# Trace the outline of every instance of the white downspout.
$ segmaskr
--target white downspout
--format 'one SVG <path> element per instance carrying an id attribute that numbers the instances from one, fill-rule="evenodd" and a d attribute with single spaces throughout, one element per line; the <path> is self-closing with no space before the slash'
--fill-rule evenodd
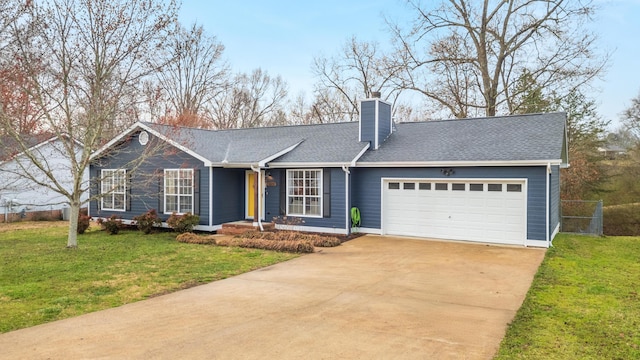
<path id="1" fill-rule="evenodd" d="M 213 200 L 213 167 L 209 167 L 209 201 L 207 201 L 209 208 L 209 226 L 213 228 L 213 204 L 212 206 Z"/>
<path id="2" fill-rule="evenodd" d="M 261 172 L 260 167 L 255 165 L 251 165 L 251 170 L 257 173 L 257 192 L 258 190 L 257 200 L 258 204 L 257 205 L 257 209 L 258 215 L 257 213 L 258 224 L 260 231 L 264 231 L 264 229 L 261 221 L 262 207 L 261 208 L 262 202 L 262 193 L 263 193 L 261 181 Z"/>
<path id="3" fill-rule="evenodd" d="M 550 183 L 549 176 L 551 173 L 551 164 L 549 163 L 547 164 L 546 179 L 546 230 L 545 228 L 546 238 L 547 247 L 548 249 L 551 245 L 550 240 L 550 233 L 549 235 L 550 229 L 549 230 L 550 222 Z"/>
<path id="4" fill-rule="evenodd" d="M 345 218 L 347 235 L 351 234 L 350 233 L 350 226 L 349 211 L 350 213 L 349 204 L 349 178 L 350 172 L 348 166 L 349 165 L 342 165 L 342 170 L 344 171 L 345 175 Z"/>

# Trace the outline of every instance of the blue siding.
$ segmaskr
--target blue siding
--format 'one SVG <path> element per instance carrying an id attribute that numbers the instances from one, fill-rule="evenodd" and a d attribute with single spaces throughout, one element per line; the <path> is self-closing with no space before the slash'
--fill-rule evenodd
<path id="1" fill-rule="evenodd" d="M 99 210 L 97 201 L 90 201 L 90 214 L 94 217 L 108 217 L 114 214 L 130 221 L 134 217 L 142 214 L 151 209 L 156 209 L 164 222 L 168 219 L 169 214 L 162 214 L 163 209 L 158 208 L 160 204 L 159 183 L 162 179 L 157 174 L 164 169 L 175 168 L 192 168 L 199 171 L 199 185 L 200 213 L 200 225 L 208 225 L 209 213 L 208 199 L 210 198 L 209 189 L 209 173 L 201 161 L 175 148 L 164 148 L 144 154 L 150 150 L 139 144 L 136 133 L 119 150 L 111 155 L 95 160 L 90 167 L 90 175 L 92 180 L 98 178 L 102 169 L 127 169 L 131 176 L 128 186 L 130 198 L 130 205 L 129 210 L 124 212 L 116 211 Z M 144 162 L 131 171 L 132 164 L 142 156 L 146 157 Z M 93 184 L 90 191 L 91 195 L 96 195 L 99 191 L 98 184 Z M 152 146 L 152 138 L 148 146 Z"/>
<path id="2" fill-rule="evenodd" d="M 375 120 L 376 100 L 370 100 L 361 102 L 360 127 L 360 141 L 365 142 L 369 142 L 373 145 L 375 137 Z"/>
<path id="3" fill-rule="evenodd" d="M 281 208 L 280 199 L 280 192 L 286 188 L 285 179 L 286 169 L 276 169 L 274 170 L 266 170 L 267 174 L 272 176 L 277 186 L 270 186 L 266 188 L 265 199 L 265 221 L 272 221 L 276 217 L 283 215 L 284 207 Z"/>
<path id="4" fill-rule="evenodd" d="M 550 209 L 549 234 L 551 235 L 560 222 L 560 170 L 559 166 L 551 166 L 552 172 L 550 175 Z"/>
<path id="5" fill-rule="evenodd" d="M 353 178 L 351 199 L 352 205 L 360 209 L 363 228 L 381 229 L 381 178 L 385 177 L 414 178 L 441 178 L 445 179 L 466 178 L 528 178 L 527 201 L 527 238 L 531 240 L 546 240 L 546 166 L 544 167 L 461 167 L 455 168 L 455 174 L 447 177 L 440 173 L 440 168 L 362 168 L 352 169 Z"/>
<path id="6" fill-rule="evenodd" d="M 330 217 L 317 218 L 309 217 L 299 217 L 304 221 L 303 226 L 318 227 L 334 229 L 346 229 L 345 188 L 345 175 L 341 168 L 324 168 L 323 171 L 331 173 L 331 210 Z M 275 180 L 277 186 L 268 187 L 265 196 L 266 221 L 271 221 L 273 218 L 281 215 L 280 196 L 281 187 L 286 185 L 283 176 L 287 171 L 279 170 L 267 170 Z"/>
<path id="7" fill-rule="evenodd" d="M 379 126 L 378 135 L 378 145 L 380 146 L 387 138 L 391 132 L 391 106 L 388 104 L 379 101 L 379 114 L 378 112 L 379 120 L 378 128 Z"/>
<path id="8" fill-rule="evenodd" d="M 213 208 L 213 225 L 219 225 L 228 222 L 244 220 L 245 214 L 245 169 L 233 169 L 213 168 L 213 196 L 212 200 Z"/>

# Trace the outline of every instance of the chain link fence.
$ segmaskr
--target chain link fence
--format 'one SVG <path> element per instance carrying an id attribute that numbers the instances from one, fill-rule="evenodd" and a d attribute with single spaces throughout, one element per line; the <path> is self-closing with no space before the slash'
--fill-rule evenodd
<path id="1" fill-rule="evenodd" d="M 561 200 L 561 232 L 583 234 L 587 234 L 599 236 L 603 236 L 603 204 L 602 200 L 597 201 L 577 200 Z"/>

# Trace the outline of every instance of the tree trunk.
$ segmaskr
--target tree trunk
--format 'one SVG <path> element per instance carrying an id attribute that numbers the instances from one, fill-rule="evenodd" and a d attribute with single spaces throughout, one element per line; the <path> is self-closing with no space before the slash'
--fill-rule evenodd
<path id="1" fill-rule="evenodd" d="M 69 224 L 68 237 L 67 248 L 77 248 L 77 234 L 78 218 L 80 209 L 80 205 L 79 201 L 72 201 L 70 208 L 70 215 Z"/>

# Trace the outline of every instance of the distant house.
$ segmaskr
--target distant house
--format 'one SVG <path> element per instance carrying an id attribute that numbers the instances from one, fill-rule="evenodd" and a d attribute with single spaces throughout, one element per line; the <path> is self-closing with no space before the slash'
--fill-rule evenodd
<path id="1" fill-rule="evenodd" d="M 604 158 L 612 160 L 617 158 L 626 154 L 627 150 L 619 145 L 608 144 L 606 145 L 601 146 L 603 147 L 598 147 L 598 151 Z"/>
<path id="2" fill-rule="evenodd" d="M 10 139 L 2 138 L 3 147 L 0 151 L 0 220 L 5 221 L 12 217 L 29 216 L 37 212 L 48 212 L 42 216 L 61 216 L 61 210 L 68 206 L 66 197 L 42 185 L 50 183 L 49 178 L 28 159 L 26 153 L 19 151 L 20 147 Z M 23 141 L 29 146 L 28 152 L 45 162 L 57 181 L 68 190 L 72 190 L 72 178 L 70 168 L 70 161 L 63 146 L 63 142 L 56 136 L 26 136 Z M 24 174 L 31 174 L 36 181 L 28 178 Z M 88 170 L 84 176 L 84 181 L 88 181 Z M 82 200 L 88 199 L 88 194 L 83 194 Z M 78 154 L 83 149 L 78 146 Z"/>
<path id="3" fill-rule="evenodd" d="M 199 230 L 217 231 L 227 222 L 250 220 L 257 224 L 274 218 L 289 219 L 276 227 L 287 228 L 294 218 L 298 230 L 315 232 L 345 234 L 355 231 L 369 233 L 547 247 L 559 229 L 559 200 L 560 168 L 567 165 L 566 114 L 557 113 L 395 124 L 391 117 L 391 105 L 377 97 L 360 102 L 360 122 L 225 130 L 218 131 L 164 126 L 150 123 L 136 123 L 95 153 L 91 167 L 91 178 L 103 182 L 92 190 L 92 195 L 103 195 L 101 200 L 91 202 L 90 214 L 95 217 L 119 216 L 127 221 L 151 208 L 156 208 L 165 222 L 171 213 L 197 213 L 200 217 Z M 150 156 L 138 169 L 127 169 L 125 164 L 142 153 L 152 138 L 174 149 Z M 361 223 L 353 230 L 351 208 L 359 208 Z M 157 181 L 137 180 L 156 174 Z"/>

